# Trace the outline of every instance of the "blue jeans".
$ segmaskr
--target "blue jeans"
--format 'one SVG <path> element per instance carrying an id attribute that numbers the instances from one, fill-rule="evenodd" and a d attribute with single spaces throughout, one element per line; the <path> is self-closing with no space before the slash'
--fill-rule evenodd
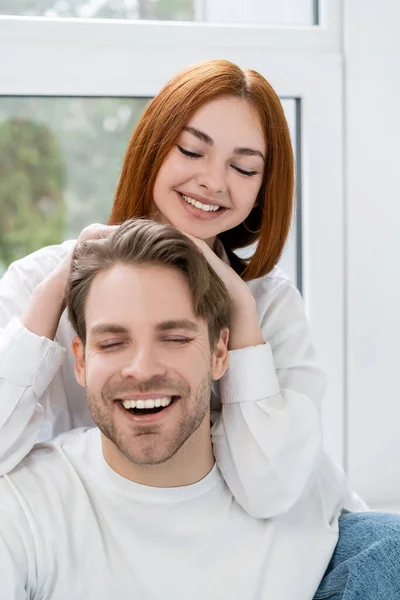
<path id="1" fill-rule="evenodd" d="M 315 595 L 313 600 L 400 600 L 400 515 L 368 512 L 362 513 L 350 513 L 344 512 L 339 519 L 339 539 L 328 568 Z"/>

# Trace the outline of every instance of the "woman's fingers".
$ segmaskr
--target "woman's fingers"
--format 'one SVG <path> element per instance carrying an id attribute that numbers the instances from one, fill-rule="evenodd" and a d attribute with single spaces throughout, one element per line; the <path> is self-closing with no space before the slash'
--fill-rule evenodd
<path id="1" fill-rule="evenodd" d="M 112 226 L 96 223 L 94 223 L 84 228 L 79 236 L 77 240 L 77 244 L 79 244 L 90 239 L 96 239 L 105 238 L 109 235 L 119 227 L 119 225 L 110 225 Z"/>

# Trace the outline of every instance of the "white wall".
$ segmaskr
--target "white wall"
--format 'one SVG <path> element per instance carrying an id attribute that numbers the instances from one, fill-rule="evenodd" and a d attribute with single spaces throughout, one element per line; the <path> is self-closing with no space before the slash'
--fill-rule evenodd
<path id="1" fill-rule="evenodd" d="M 372 506 L 400 509 L 400 149 L 400 4 L 399 0 L 344 0 L 344 14 L 346 150 L 347 284 L 347 464 L 351 481 Z"/>

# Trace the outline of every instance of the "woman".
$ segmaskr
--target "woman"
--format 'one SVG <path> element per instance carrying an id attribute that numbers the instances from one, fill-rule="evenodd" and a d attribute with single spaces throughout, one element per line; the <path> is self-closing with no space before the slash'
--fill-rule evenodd
<path id="1" fill-rule="evenodd" d="M 173 78 L 150 103 L 130 140 L 108 226 L 93 225 L 84 230 L 78 240 L 107 235 L 115 226 L 129 218 L 149 216 L 172 224 L 194 238 L 226 285 L 233 299 L 229 370 L 214 395 L 212 409 L 218 413 L 212 431 L 215 456 L 221 470 L 236 499 L 251 516 L 269 518 L 285 512 L 295 504 L 320 466 L 321 434 L 319 408 L 324 389 L 324 378 L 318 367 L 300 294 L 276 265 L 286 240 L 292 215 L 294 168 L 289 132 L 280 101 L 266 80 L 255 71 L 243 71 L 228 61 L 210 61 L 188 68 Z M 73 241 L 44 249 L 12 264 L 0 284 L 0 474 L 9 471 L 26 455 L 38 439 L 42 440 L 72 428 L 92 424 L 84 394 L 75 381 L 71 343 L 74 333 L 64 313 L 64 298 Z M 342 474 L 329 464 L 323 468 L 332 489 L 329 498 L 335 506 L 341 503 L 346 486 Z M 249 261 L 240 260 L 232 251 L 258 241 L 257 249 Z M 16 352 L 22 364 L 16 373 L 14 367 Z"/>

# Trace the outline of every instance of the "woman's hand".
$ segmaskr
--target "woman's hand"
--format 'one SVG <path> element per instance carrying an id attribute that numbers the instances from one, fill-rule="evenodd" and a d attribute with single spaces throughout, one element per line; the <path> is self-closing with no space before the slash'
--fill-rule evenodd
<path id="1" fill-rule="evenodd" d="M 77 239 L 74 247 L 64 258 L 56 268 L 48 277 L 58 284 L 60 293 L 65 303 L 66 288 L 70 271 L 72 257 L 75 247 L 90 239 L 99 239 L 107 237 L 120 226 L 112 226 L 96 223 L 84 228 Z"/>
<path id="2" fill-rule="evenodd" d="M 73 250 L 71 250 L 56 267 L 35 289 L 29 303 L 20 316 L 20 320 L 25 327 L 37 335 L 53 340 L 56 334 L 60 319 L 65 307 L 65 300 L 67 284 L 69 275 Z M 97 239 L 106 237 L 118 227 L 99 224 L 92 224 L 85 228 L 78 237 L 76 244 L 79 244 L 89 239 Z"/>
<path id="3" fill-rule="evenodd" d="M 193 241 L 203 254 L 210 265 L 224 283 L 231 298 L 232 304 L 229 345 L 230 350 L 243 348 L 258 345 L 264 343 L 260 327 L 254 298 L 245 282 L 241 278 L 230 266 L 220 259 L 214 251 L 208 246 L 206 242 L 184 232 L 183 233 Z"/>

